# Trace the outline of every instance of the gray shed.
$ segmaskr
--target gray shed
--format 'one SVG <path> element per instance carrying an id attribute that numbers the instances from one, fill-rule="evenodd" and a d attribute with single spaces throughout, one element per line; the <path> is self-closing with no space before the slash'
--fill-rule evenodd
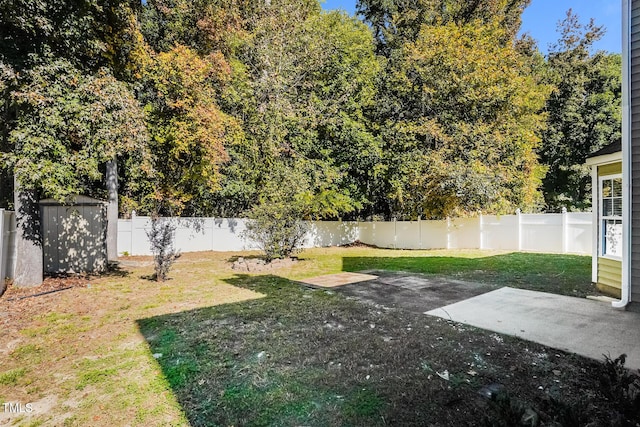
<path id="1" fill-rule="evenodd" d="M 40 201 L 44 265 L 44 273 L 87 273 L 102 272 L 106 270 L 107 266 L 106 235 L 107 225 L 107 202 L 84 196 L 76 196 L 72 204 L 63 205 L 53 199 L 45 199 Z"/>

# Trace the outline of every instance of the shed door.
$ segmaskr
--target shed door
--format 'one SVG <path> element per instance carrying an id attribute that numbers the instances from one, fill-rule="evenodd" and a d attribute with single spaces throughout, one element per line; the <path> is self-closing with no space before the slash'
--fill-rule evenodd
<path id="1" fill-rule="evenodd" d="M 75 273 L 100 272 L 106 270 L 106 224 L 103 205 L 54 206 L 46 205 L 41 208 L 42 220 L 44 267 L 45 273 Z"/>

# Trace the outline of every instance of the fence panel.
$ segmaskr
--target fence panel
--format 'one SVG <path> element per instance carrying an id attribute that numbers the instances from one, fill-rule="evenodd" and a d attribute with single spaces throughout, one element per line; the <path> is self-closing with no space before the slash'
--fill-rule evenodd
<path id="1" fill-rule="evenodd" d="M 394 247 L 400 247 L 406 249 L 422 249 L 421 221 L 399 221 L 395 222 L 396 234 L 394 245 Z"/>
<path id="2" fill-rule="evenodd" d="M 519 219 L 518 215 L 506 215 L 500 216 L 490 215 L 482 216 L 482 249 L 503 250 L 518 250 L 519 244 Z"/>
<path id="3" fill-rule="evenodd" d="M 555 252 L 559 253 L 563 252 L 563 214 L 521 214 L 521 249 L 525 251 L 544 252 Z"/>
<path id="4" fill-rule="evenodd" d="M 420 233 L 422 237 L 422 249 L 446 249 L 448 246 L 448 221 L 444 220 L 431 220 L 427 221 L 420 221 Z"/>
<path id="5" fill-rule="evenodd" d="M 175 227 L 175 238 L 174 243 L 176 248 L 186 252 L 185 247 L 191 252 L 207 251 L 212 250 L 212 243 L 214 239 L 214 218 L 181 218 L 171 224 Z"/>
<path id="6" fill-rule="evenodd" d="M 352 243 L 359 239 L 359 230 L 357 222 L 327 221 L 312 221 L 308 223 L 308 231 L 305 240 L 304 247 L 308 248 L 315 247 L 322 247 L 337 246 Z"/>
<path id="7" fill-rule="evenodd" d="M 381 222 L 376 221 L 374 222 L 363 222 L 359 223 L 360 227 L 360 241 L 369 245 L 374 245 L 383 248 L 396 248 L 396 226 L 394 222 Z"/>
<path id="8" fill-rule="evenodd" d="M 118 219 L 117 233 L 117 252 L 120 256 L 124 254 L 133 255 L 132 248 L 132 223 L 131 219 Z"/>
<path id="9" fill-rule="evenodd" d="M 568 213 L 566 223 L 567 227 L 565 231 L 566 247 L 566 252 L 570 253 L 591 254 L 593 241 L 592 213 Z"/>
<path id="10" fill-rule="evenodd" d="M 449 249 L 469 249 L 480 248 L 480 218 L 458 218 L 450 220 L 449 229 Z"/>
<path id="11" fill-rule="evenodd" d="M 359 240 L 364 243 L 386 248 L 423 249 L 480 249 L 533 251 L 538 252 L 591 254 L 592 236 L 591 213 L 566 213 L 562 214 L 526 214 L 497 216 L 489 215 L 478 218 L 461 218 L 446 220 L 379 222 L 356 222 L 326 221 L 308 222 L 309 229 L 304 242 L 304 248 L 344 245 Z M 230 218 L 176 218 L 175 246 L 183 252 L 202 251 L 241 251 L 255 248 L 255 244 L 243 238 L 242 233 L 245 229 L 245 220 Z M 126 252 L 132 255 L 150 255 L 149 241 L 146 233 L 150 226 L 150 218 L 134 216 L 131 220 L 118 220 L 118 254 Z"/>
<path id="12" fill-rule="evenodd" d="M 246 219 L 226 218 L 214 218 L 214 229 L 213 242 L 211 250 L 216 251 L 238 251 L 255 249 L 255 246 L 242 237 L 244 230 L 246 230 Z"/>

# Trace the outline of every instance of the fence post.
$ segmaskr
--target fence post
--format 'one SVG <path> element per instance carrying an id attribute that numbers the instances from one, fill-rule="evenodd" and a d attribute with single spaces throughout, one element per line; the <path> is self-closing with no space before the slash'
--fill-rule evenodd
<path id="1" fill-rule="evenodd" d="M 479 227 L 480 239 L 479 248 L 480 250 L 484 249 L 484 244 L 483 240 L 484 240 L 483 220 L 483 216 L 481 212 L 480 211 L 479 218 Z"/>
<path id="2" fill-rule="evenodd" d="M 419 248 L 422 249 L 423 249 L 422 235 L 421 216 L 418 216 L 418 222 L 419 240 Z"/>
<path id="3" fill-rule="evenodd" d="M 394 249 L 397 249 L 397 220 L 395 216 L 394 217 L 393 219 L 394 223 Z"/>
<path id="4" fill-rule="evenodd" d="M 5 211 L 4 209 L 0 208 L 0 282 L 0 296 L 4 290 L 4 282 L 6 277 L 5 273 L 7 265 L 6 258 L 4 251 L 5 227 L 4 223 Z"/>
<path id="5" fill-rule="evenodd" d="M 522 244 L 521 215 L 521 211 L 519 208 L 516 210 L 517 222 L 517 249 L 519 252 L 522 251 Z"/>
<path id="6" fill-rule="evenodd" d="M 562 207 L 562 253 L 565 254 L 567 253 L 567 249 L 568 239 L 567 235 L 568 231 L 568 215 L 566 207 Z"/>
<path id="7" fill-rule="evenodd" d="M 446 249 L 449 250 L 451 245 L 450 239 L 451 241 L 450 230 L 450 225 L 451 225 L 450 221 L 450 217 L 447 217 L 447 242 Z"/>
<path id="8" fill-rule="evenodd" d="M 133 243 L 135 235 L 135 229 L 136 211 L 132 209 L 131 217 L 130 238 L 130 253 L 132 256 L 135 255 L 133 251 Z"/>

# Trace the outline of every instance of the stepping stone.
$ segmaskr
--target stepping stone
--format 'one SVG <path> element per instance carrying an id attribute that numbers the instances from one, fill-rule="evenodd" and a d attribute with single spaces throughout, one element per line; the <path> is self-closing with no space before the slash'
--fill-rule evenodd
<path id="1" fill-rule="evenodd" d="M 366 274 L 345 272 L 345 273 L 332 274 L 314 277 L 298 281 L 300 282 L 313 287 L 332 288 L 350 284 L 368 281 L 377 279 L 378 276 Z"/>

